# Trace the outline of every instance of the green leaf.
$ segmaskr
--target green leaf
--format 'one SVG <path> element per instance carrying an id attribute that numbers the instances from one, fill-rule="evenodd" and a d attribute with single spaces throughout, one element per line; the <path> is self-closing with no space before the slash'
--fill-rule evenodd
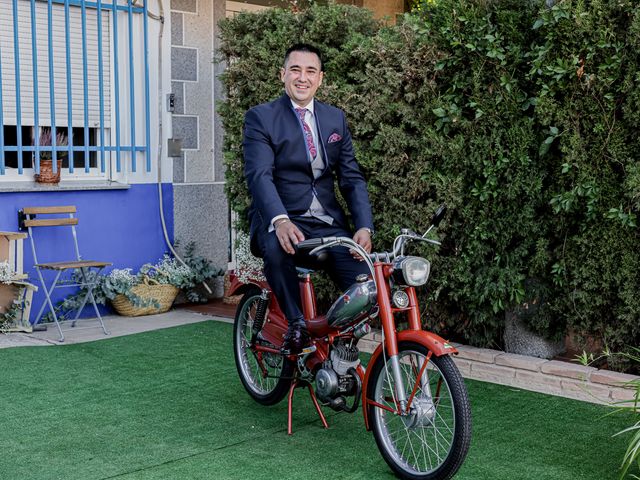
<path id="1" fill-rule="evenodd" d="M 442 108 L 440 107 L 432 110 L 435 115 L 441 118 L 447 116 L 447 112 Z"/>

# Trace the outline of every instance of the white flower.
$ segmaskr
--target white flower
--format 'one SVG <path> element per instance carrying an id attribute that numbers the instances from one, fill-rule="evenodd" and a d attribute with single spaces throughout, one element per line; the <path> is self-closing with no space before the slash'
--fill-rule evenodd
<path id="1" fill-rule="evenodd" d="M 15 275 L 11 266 L 7 261 L 2 261 L 0 264 L 0 283 L 8 284 L 13 279 Z"/>
<path id="2" fill-rule="evenodd" d="M 243 232 L 239 232 L 236 243 L 236 274 L 238 279 L 244 283 L 248 283 L 258 281 L 266 281 L 263 272 L 264 265 L 262 259 L 256 257 L 251 253 L 249 236 Z"/>

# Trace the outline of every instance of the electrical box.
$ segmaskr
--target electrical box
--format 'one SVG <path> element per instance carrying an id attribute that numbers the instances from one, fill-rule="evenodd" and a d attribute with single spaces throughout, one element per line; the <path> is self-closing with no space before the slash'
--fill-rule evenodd
<path id="1" fill-rule="evenodd" d="M 176 97 L 175 93 L 171 93 L 167 94 L 167 111 L 174 114 L 175 110 Z"/>

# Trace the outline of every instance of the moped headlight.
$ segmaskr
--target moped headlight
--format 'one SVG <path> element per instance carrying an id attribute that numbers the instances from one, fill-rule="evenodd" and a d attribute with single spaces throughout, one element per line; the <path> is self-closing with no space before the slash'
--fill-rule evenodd
<path id="1" fill-rule="evenodd" d="M 425 258 L 410 256 L 397 258 L 393 265 L 394 271 L 394 279 L 398 284 L 412 286 L 420 286 L 425 284 L 429 278 L 430 270 L 430 264 Z"/>

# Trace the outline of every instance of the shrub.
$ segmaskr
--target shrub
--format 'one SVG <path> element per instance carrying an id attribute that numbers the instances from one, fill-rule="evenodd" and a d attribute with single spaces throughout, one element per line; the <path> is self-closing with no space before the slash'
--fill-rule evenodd
<path id="1" fill-rule="evenodd" d="M 223 78 L 229 97 L 220 110 L 224 122 L 227 193 L 244 229 L 249 198 L 242 171 L 241 142 L 243 114 L 249 107 L 275 98 L 281 90 L 278 74 L 285 48 L 296 41 L 312 42 L 325 52 L 327 75 L 317 97 L 346 110 L 359 162 L 368 180 L 377 229 L 376 248 L 384 249 L 402 226 L 423 230 L 438 203 L 447 202 L 451 211 L 439 231 L 445 243 L 437 255 L 424 251 L 434 262 L 434 274 L 426 302 L 429 326 L 449 336 L 481 346 L 500 345 L 505 311 L 514 310 L 533 329 L 550 337 L 563 335 L 567 328 L 602 338 L 615 350 L 640 340 L 640 263 L 637 212 L 640 207 L 640 145 L 637 139 L 640 92 L 639 55 L 640 7 L 626 0 L 560 1 L 550 8 L 542 2 L 467 0 L 425 0 L 396 27 L 380 27 L 365 10 L 344 6 L 313 6 L 299 14 L 280 9 L 223 20 L 221 53 L 229 67 Z"/>

